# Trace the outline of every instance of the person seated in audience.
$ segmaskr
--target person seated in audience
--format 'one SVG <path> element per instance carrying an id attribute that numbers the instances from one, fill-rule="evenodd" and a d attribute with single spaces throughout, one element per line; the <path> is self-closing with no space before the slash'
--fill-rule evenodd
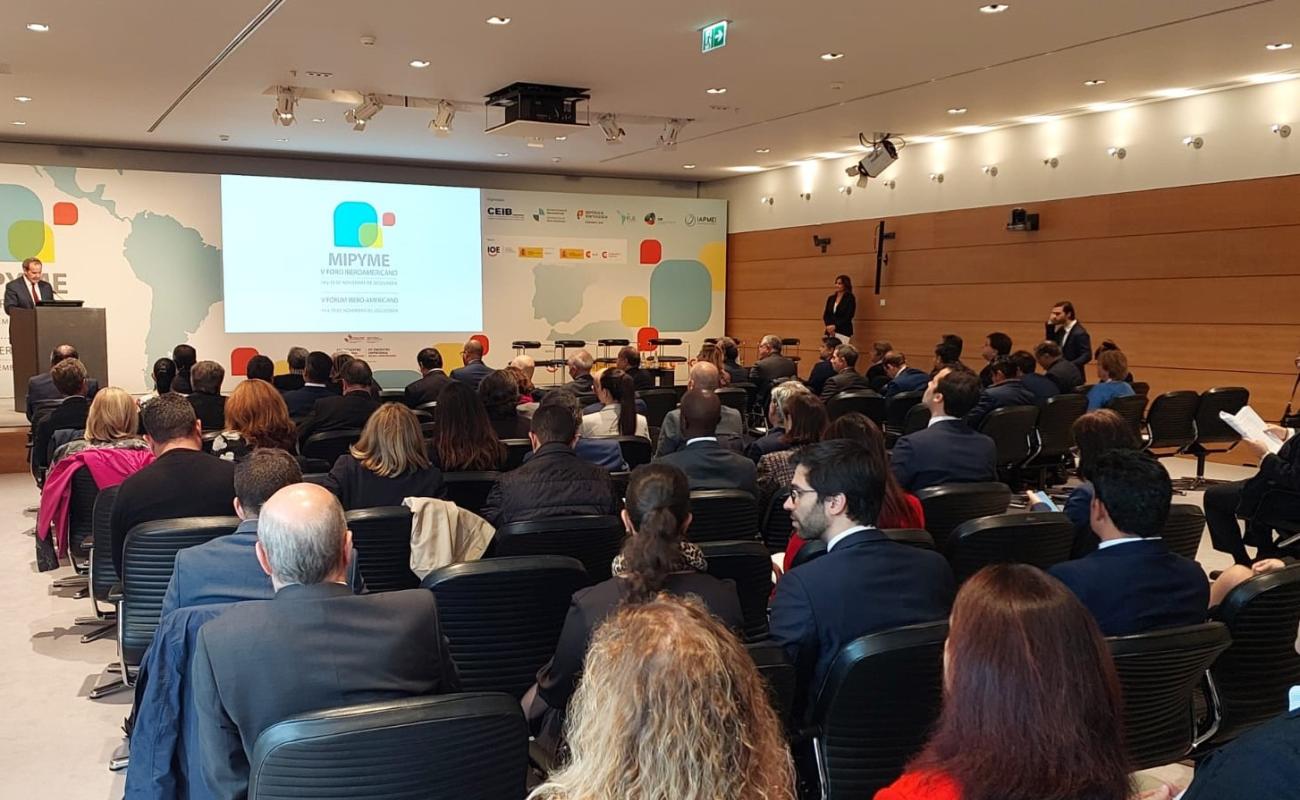
<path id="1" fill-rule="evenodd" d="M 418 419 L 410 409 L 398 403 L 386 403 L 370 416 L 357 443 L 351 446 L 349 453 L 339 456 L 322 484 L 337 496 L 345 510 L 401 505 L 406 497 L 440 497 L 444 494 L 442 472 L 432 465 L 427 454 Z"/>
<path id="2" fill-rule="evenodd" d="M 1094 358 L 1099 357 L 1102 352 L 1109 350 L 1119 351 L 1120 349 L 1116 342 L 1110 339 L 1104 339 L 1094 352 Z M 1130 384 L 1134 383 L 1134 377 L 1132 371 L 1127 371 L 1123 378 L 1124 381 Z"/>
<path id="3" fill-rule="evenodd" d="M 559 405 L 578 419 L 579 437 L 573 449 L 580 460 L 605 468 L 611 471 L 625 471 L 629 468 L 623 457 L 620 444 L 612 438 L 586 437 L 581 434 L 582 424 L 586 410 L 579 407 L 579 400 L 574 393 L 561 389 L 546 393 L 538 407 L 545 405 Z M 525 455 L 525 462 L 533 457 L 533 453 Z"/>
<path id="4" fill-rule="evenodd" d="M 228 399 L 225 408 L 225 428 L 212 442 L 212 453 L 223 459 L 237 461 L 247 457 L 254 449 L 266 447 L 283 449 L 291 454 L 297 449 L 297 431 L 289 415 L 287 406 L 282 396 L 269 382 L 251 379 L 241 383 Z"/>
<path id="5" fill-rule="evenodd" d="M 493 370 L 483 362 L 484 348 L 481 342 L 475 338 L 466 341 L 461 353 L 463 366 L 452 371 L 450 378 L 465 383 L 476 390 L 479 383 Z"/>
<path id="6" fill-rule="evenodd" d="M 540 402 L 544 392 L 533 383 L 536 365 L 535 359 L 526 354 L 521 354 L 510 361 L 510 367 L 519 370 L 522 378 L 518 380 L 522 403 L 533 403 Z"/>
<path id="7" fill-rule="evenodd" d="M 153 382 L 153 390 L 145 395 L 140 400 L 141 406 L 158 396 L 172 391 L 172 386 L 177 373 L 175 364 L 172 359 L 164 357 L 156 360 L 152 368 L 151 374 Z"/>
<path id="8" fill-rule="evenodd" d="M 993 377 L 992 370 L 994 362 L 1000 358 L 1007 358 L 1011 355 L 1012 340 L 1007 334 L 1000 332 L 994 332 L 987 335 L 980 355 L 987 362 L 979 374 L 981 387 L 988 389 L 993 383 Z"/>
<path id="9" fill-rule="evenodd" d="M 729 449 L 742 453 L 745 447 L 745 427 L 741 412 L 724 404 L 721 408 L 721 417 L 716 433 L 719 442 Z M 686 441 L 681 430 L 681 409 L 672 409 L 665 417 L 660 429 L 657 456 L 663 456 L 675 452 L 684 446 Z M 690 367 L 687 391 L 715 392 L 719 387 L 719 372 L 713 364 L 706 362 L 698 362 Z"/>
<path id="10" fill-rule="evenodd" d="M 38 415 L 32 429 L 32 465 L 48 466 L 51 462 L 51 445 L 55 432 L 61 430 L 70 431 L 83 430 L 87 425 L 90 403 L 86 396 L 87 373 L 84 364 L 77 358 L 67 358 L 60 361 L 51 368 L 50 373 L 54 385 L 61 395 L 61 401 L 46 413 Z"/>
<path id="11" fill-rule="evenodd" d="M 890 380 L 885 370 L 884 361 L 885 356 L 894 349 L 891 342 L 883 340 L 878 340 L 872 343 L 872 354 L 871 361 L 864 373 L 871 387 L 875 391 L 882 393 L 885 386 Z"/>
<path id="12" fill-rule="evenodd" d="M 1277 558 L 1263 558 L 1248 566 L 1239 564 L 1234 564 L 1223 570 L 1210 584 L 1209 599 L 1209 609 L 1217 608 L 1234 588 L 1254 577 L 1283 569 L 1293 562 Z"/>
<path id="13" fill-rule="evenodd" d="M 1089 612 L 1061 583 L 1028 564 L 1000 564 L 986 567 L 962 585 L 952 610 L 944 660 L 944 700 L 928 743 L 892 785 L 876 793 L 875 800 L 961 800 L 969 798 L 998 798 L 1002 800 L 1041 800 L 1051 798 L 1126 800 L 1130 797 L 1129 756 L 1124 746 L 1124 721 L 1120 685 L 1109 650 Z"/>
<path id="14" fill-rule="evenodd" d="M 601 407 L 597 412 L 583 414 L 582 437 L 587 438 L 606 436 L 637 436 L 649 439 L 649 433 L 646 417 L 642 414 L 637 413 L 634 381 L 632 377 L 620 369 L 612 368 L 603 371 L 594 385 L 596 395 Z"/>
<path id="15" fill-rule="evenodd" d="M 767 686 L 745 648 L 697 599 L 661 597 L 651 602 L 623 607 L 593 635 L 584 667 L 584 677 L 572 699 L 566 731 L 569 756 L 566 765 L 530 794 L 528 800 L 610 800 L 629 797 L 648 798 L 725 798 L 729 800 L 795 800 L 795 779 L 781 723 L 772 707 Z"/>
<path id="16" fill-rule="evenodd" d="M 518 412 L 520 395 L 517 383 L 513 375 L 508 370 L 496 370 L 491 372 L 479 383 L 477 394 L 486 411 L 490 424 L 495 434 L 502 439 L 527 439 L 529 428 L 529 419 Z"/>
<path id="17" fill-rule="evenodd" d="M 225 425 L 225 407 L 226 399 L 221 393 L 221 386 L 225 376 L 224 367 L 214 361 L 204 361 L 196 363 L 191 372 L 192 391 L 188 395 L 188 399 L 201 423 L 203 431 L 221 431 Z"/>
<path id="18" fill-rule="evenodd" d="M 1000 357 L 991 364 L 993 384 L 987 389 L 982 391 L 976 406 L 965 416 L 966 423 L 977 430 L 991 411 L 999 408 L 1037 404 L 1037 397 L 1020 380 L 1018 368 L 1010 358 Z"/>
<path id="19" fill-rule="evenodd" d="M 329 355 L 320 351 L 313 351 L 308 355 L 304 375 L 303 387 L 285 392 L 284 398 L 291 417 L 295 419 L 301 419 L 311 413 L 317 400 L 335 395 L 330 386 L 330 376 L 332 368 L 332 361 Z"/>
<path id="20" fill-rule="evenodd" d="M 200 778 L 214 798 L 246 797 L 253 746 L 263 730 L 284 719 L 308 711 L 456 691 L 460 686 L 440 629 L 433 594 L 419 589 L 356 596 L 346 584 L 351 550 L 351 536 L 338 500 L 322 487 L 300 483 L 280 489 L 260 508 L 255 553 L 276 590 L 273 600 L 238 604 L 200 628 L 191 667 L 191 694 L 199 720 L 197 742 L 201 756 Z"/>
<path id="21" fill-rule="evenodd" d="M 722 388 L 730 385 L 731 375 L 723 368 L 724 357 L 722 351 L 715 343 L 705 342 L 696 357 L 690 360 L 689 365 L 702 362 L 710 363 L 717 368 L 719 376 L 719 384 Z"/>
<path id="22" fill-rule="evenodd" d="M 791 460 L 796 448 L 821 441 L 829 421 L 825 406 L 821 400 L 808 393 L 795 393 L 790 396 L 785 405 L 784 412 L 787 427 L 783 435 L 784 447 L 761 457 L 757 464 L 757 479 L 759 490 L 760 508 L 766 509 L 772 496 L 781 490 L 787 489 L 795 471 Z"/>
<path id="23" fill-rule="evenodd" d="M 579 349 L 569 356 L 566 363 L 571 380 L 563 385 L 562 388 L 579 396 L 583 395 L 594 394 L 594 379 L 591 373 L 595 362 L 590 352 L 584 349 Z"/>
<path id="24" fill-rule="evenodd" d="M 172 359 L 177 369 L 177 373 L 172 385 L 172 391 L 182 394 L 188 394 L 192 391 L 191 374 L 192 368 L 197 364 L 197 351 L 193 346 L 186 344 L 178 344 L 173 348 Z"/>
<path id="25" fill-rule="evenodd" d="M 155 457 L 154 461 L 122 482 L 112 513 L 110 523 L 112 558 L 117 574 L 121 575 L 122 550 L 128 532 L 138 524 L 159 520 L 201 516 L 228 516 L 234 499 L 233 473 L 234 465 L 202 451 L 202 429 L 192 406 L 184 396 L 174 393 L 160 395 L 141 410 L 141 417 L 148 442 Z"/>
<path id="26" fill-rule="evenodd" d="M 130 394 L 117 387 L 104 387 L 90 404 L 84 428 L 84 435 L 59 447 L 51 460 L 51 466 L 67 455 L 90 449 L 110 449 L 149 450 L 149 445 L 140 435 L 139 408 Z"/>
<path id="27" fill-rule="evenodd" d="M 636 347 L 630 345 L 621 348 L 616 355 L 615 366 L 632 378 L 636 391 L 640 391 L 655 388 L 656 382 L 654 374 L 641 368 L 641 356 Z"/>
<path id="28" fill-rule="evenodd" d="M 904 353 L 897 351 L 891 351 L 884 357 L 882 364 L 887 382 L 882 390 L 885 397 L 890 397 L 903 392 L 922 391 L 930 380 L 930 375 L 921 370 L 909 366 Z"/>
<path id="29" fill-rule="evenodd" d="M 436 348 L 426 346 L 417 353 L 417 364 L 422 377 L 404 387 L 404 402 L 410 407 L 417 407 L 437 400 L 441 391 L 452 379 L 444 372 L 442 356 Z"/>
<path id="30" fill-rule="evenodd" d="M 1090 526 L 1101 542 L 1097 550 L 1086 557 L 1052 566 L 1050 574 L 1064 583 L 1092 613 L 1104 636 L 1122 636 L 1205 622 L 1210 589 L 1205 573 L 1196 562 L 1170 552 L 1161 537 L 1172 499 L 1172 485 L 1166 469 L 1151 457 L 1132 450 L 1116 449 L 1101 454 L 1093 465 L 1091 482 L 1095 493 L 1090 510 Z"/>
<path id="31" fill-rule="evenodd" d="M 890 455 L 891 467 L 901 487 L 913 493 L 925 488 L 950 483 L 997 481 L 996 446 L 991 438 L 972 429 L 963 419 L 977 403 L 979 396 L 978 378 L 970 371 L 955 371 L 946 369 L 933 376 L 926 388 L 921 401 L 932 412 L 926 429 L 908 434 L 898 439 Z"/>
<path id="32" fill-rule="evenodd" d="M 518 389 L 518 402 L 515 408 L 518 414 L 530 419 L 538 404 L 541 394 L 532 384 L 523 369 L 514 365 L 514 361 L 504 369 L 513 379 Z"/>
<path id="33" fill-rule="evenodd" d="M 26 398 L 26 416 L 29 422 L 34 422 L 35 408 L 36 403 L 47 400 L 60 400 L 64 396 L 54 385 L 51 372 L 54 366 L 62 360 L 70 358 L 79 358 L 79 354 L 75 347 L 66 344 L 55 347 L 50 356 L 50 371 L 35 375 L 28 379 Z M 88 377 L 85 396 L 92 401 L 99 389 L 98 380 Z"/>
<path id="34" fill-rule="evenodd" d="M 379 408 L 380 404 L 371 394 L 373 380 L 371 368 L 364 360 L 354 359 L 345 366 L 340 378 L 343 388 L 342 396 L 324 397 L 316 401 L 312 411 L 299 425 L 299 439 L 304 442 L 314 433 L 337 430 L 361 429 L 372 414 Z"/>
<path id="35" fill-rule="evenodd" d="M 295 346 L 289 349 L 286 359 L 289 370 L 288 374 L 274 375 L 271 381 L 277 390 L 283 393 L 295 390 L 303 387 L 305 383 L 304 375 L 309 352 L 305 347 Z"/>
<path id="36" fill-rule="evenodd" d="M 337 351 L 331 357 L 332 365 L 330 375 L 330 388 L 333 394 L 340 395 L 343 393 L 342 376 L 344 369 L 356 358 L 350 352 L 344 351 Z"/>
<path id="37" fill-rule="evenodd" d="M 1041 406 L 1050 398 L 1059 395 L 1061 391 L 1055 382 L 1045 375 L 1041 375 L 1036 372 L 1037 363 L 1033 355 L 1027 351 L 1019 350 L 1012 353 L 1009 357 L 1019 373 L 1021 382 L 1026 389 L 1033 393 L 1037 404 Z"/>
<path id="38" fill-rule="evenodd" d="M 797 670 L 798 695 L 811 701 L 841 649 L 856 638 L 885 629 L 947 618 L 955 590 L 953 574 L 943 555 L 891 540 L 876 528 L 886 492 L 886 472 L 864 444 L 844 439 L 822 442 L 802 448 L 794 454 L 795 473 L 785 506 L 799 535 L 808 541 L 819 539 L 826 543 L 827 553 L 790 571 L 779 580 L 770 613 L 770 634 Z"/>
<path id="39" fill-rule="evenodd" d="M 274 379 L 274 372 L 275 366 L 273 361 L 268 357 L 260 354 L 250 358 L 246 366 L 245 372 L 247 380 L 261 380 L 271 384 Z"/>
<path id="40" fill-rule="evenodd" d="M 481 516 L 497 527 L 514 522 L 574 515 L 596 515 L 613 514 L 617 507 L 608 470 L 580 459 L 573 449 L 579 438 L 580 420 L 576 401 L 571 409 L 556 401 L 542 404 L 532 418 L 529 438 L 533 447 L 533 456 L 520 467 L 502 474 L 489 493 Z"/>
<path id="41" fill-rule="evenodd" d="M 723 354 L 723 369 L 729 374 L 729 384 L 744 383 L 749 383 L 749 373 L 747 368 L 738 364 L 739 346 L 735 339 L 728 337 L 721 337 L 718 342 L 718 346 Z"/>
<path id="42" fill-rule="evenodd" d="M 1034 356 L 1039 366 L 1043 367 L 1045 376 L 1053 381 L 1062 393 L 1069 393 L 1085 383 L 1083 375 L 1079 367 L 1071 361 L 1064 359 L 1060 345 L 1053 341 L 1044 341 L 1034 347 Z"/>
<path id="43" fill-rule="evenodd" d="M 944 334 L 934 349 L 934 365 L 931 372 L 931 376 L 946 368 L 955 371 L 969 371 L 973 373 L 961 360 L 964 344 L 962 338 L 955 334 Z"/>
<path id="44" fill-rule="evenodd" d="M 1123 379 L 1128 373 L 1127 358 L 1120 350 L 1101 350 L 1096 359 L 1096 370 L 1098 381 L 1087 393 L 1089 411 L 1106 407 L 1111 401 L 1119 397 L 1131 396 L 1135 394 L 1132 386 Z"/>
<path id="45" fill-rule="evenodd" d="M 756 386 L 755 404 L 760 409 L 766 407 L 772 386 L 782 378 L 797 378 L 797 367 L 794 361 L 782 355 L 782 343 L 780 337 L 769 334 L 761 338 L 757 351 L 758 359 L 749 371 L 748 381 Z"/>
<path id="46" fill-rule="evenodd" d="M 691 523 L 689 487 L 684 472 L 664 464 L 639 465 L 630 476 L 622 518 L 627 534 L 620 556 L 614 561 L 612 578 L 575 593 L 552 659 L 538 671 L 535 689 L 523 702 L 536 734 L 552 751 L 559 742 L 565 710 L 580 680 L 588 644 L 594 631 L 622 605 L 652 602 L 661 592 L 677 596 L 695 595 L 707 609 L 732 630 L 741 631 L 744 621 L 734 582 L 707 575 L 707 563 L 701 549 L 689 541 L 688 530 Z"/>
<path id="47" fill-rule="evenodd" d="M 1236 449 L 1259 461 L 1259 471 L 1249 479 L 1208 486 L 1204 492 L 1203 504 L 1212 543 L 1215 550 L 1231 555 L 1235 564 L 1249 566 L 1253 563 L 1246 550 L 1247 543 L 1257 547 L 1257 559 L 1274 558 L 1279 556 L 1272 530 L 1260 522 L 1250 521 L 1247 526 L 1247 536 L 1243 537 L 1238 516 L 1250 520 L 1266 493 L 1272 489 L 1300 493 L 1300 437 L 1295 430 L 1269 424 L 1266 429 L 1276 439 L 1284 441 L 1277 454 L 1271 453 L 1265 442 L 1243 437 Z"/>
<path id="48" fill-rule="evenodd" d="M 827 380 L 820 394 L 822 400 L 827 401 L 839 393 L 849 391 L 871 391 L 869 381 L 855 369 L 858 359 L 858 352 L 854 346 L 847 344 L 842 344 L 837 346 L 831 360 L 832 367 L 836 370 L 836 374 Z"/>
<path id="49" fill-rule="evenodd" d="M 694 389 L 686 392 L 680 403 L 681 434 L 685 441 L 683 448 L 666 455 L 656 455 L 656 461 L 678 467 L 687 475 L 691 490 L 716 489 L 739 489 L 757 496 L 756 469 L 754 462 L 739 453 L 720 444 L 716 435 L 721 415 L 721 404 L 716 393 Z"/>
<path id="50" fill-rule="evenodd" d="M 767 433 L 752 442 L 745 450 L 745 454 L 757 463 L 766 455 L 790 448 L 785 434 L 788 427 L 788 409 L 790 400 L 796 395 L 810 396 L 812 392 L 808 386 L 798 381 L 786 381 L 773 387 L 767 411 L 767 418 L 769 426 Z"/>
<path id="51" fill-rule="evenodd" d="M 437 413 L 429 448 L 432 465 L 444 472 L 477 471 L 489 471 L 501 469 L 506 463 L 507 451 L 493 429 L 484 407 L 474 391 L 465 382 L 453 381 L 444 387 L 437 399 Z"/>
<path id="52" fill-rule="evenodd" d="M 840 343 L 837 337 L 827 337 L 822 339 L 819 351 L 819 360 L 813 366 L 809 374 L 807 385 L 815 395 L 820 396 L 828 380 L 836 374 L 837 370 L 831 363 L 836 349 Z"/>

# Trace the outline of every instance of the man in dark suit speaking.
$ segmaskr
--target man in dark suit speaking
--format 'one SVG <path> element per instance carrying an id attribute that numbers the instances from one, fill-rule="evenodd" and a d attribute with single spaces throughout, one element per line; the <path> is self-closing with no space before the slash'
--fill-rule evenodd
<path id="1" fill-rule="evenodd" d="M 54 300 L 54 292 L 50 283 L 42 279 L 43 265 L 38 258 L 27 258 L 22 263 L 22 275 L 6 284 L 3 303 L 5 313 L 9 314 L 13 308 L 35 309 L 37 302 Z"/>

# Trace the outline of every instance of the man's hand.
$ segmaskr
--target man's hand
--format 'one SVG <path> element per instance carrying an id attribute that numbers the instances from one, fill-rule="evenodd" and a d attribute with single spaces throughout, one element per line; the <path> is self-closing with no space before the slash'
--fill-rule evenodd
<path id="1" fill-rule="evenodd" d="M 1291 429 L 1278 425 L 1269 424 L 1264 428 L 1267 432 L 1272 434 L 1279 440 L 1284 442 L 1289 438 L 1292 433 Z"/>
<path id="2" fill-rule="evenodd" d="M 1268 444 L 1261 440 L 1243 437 L 1240 441 L 1240 446 L 1246 450 L 1258 460 L 1262 459 L 1271 452 Z"/>
<path id="3" fill-rule="evenodd" d="M 1257 575 L 1279 570 L 1286 566 L 1282 560 L 1273 558 L 1258 560 L 1252 566 L 1252 572 Z"/>

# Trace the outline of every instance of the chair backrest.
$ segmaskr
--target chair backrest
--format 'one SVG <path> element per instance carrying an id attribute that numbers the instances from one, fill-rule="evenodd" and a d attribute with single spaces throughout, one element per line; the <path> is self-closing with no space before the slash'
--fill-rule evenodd
<path id="1" fill-rule="evenodd" d="M 864 414 L 879 425 L 885 423 L 886 409 L 886 403 L 885 398 L 873 391 L 846 391 L 833 396 L 827 404 L 826 408 L 829 418 L 833 420 L 845 414 L 855 412 Z"/>
<path id="2" fill-rule="evenodd" d="M 971 520 L 961 524 L 951 534 L 949 545 L 950 558 L 956 579 L 960 583 L 986 565 L 1001 563 L 1023 563 L 1045 569 L 1069 559 L 1075 534 L 1075 527 L 1062 512 L 1041 513 L 1011 513 Z"/>
<path id="3" fill-rule="evenodd" d="M 520 699 L 533 683 L 537 672 L 554 653 L 573 593 L 589 584 L 589 579 L 580 562 L 572 558 L 548 555 L 490 559 L 450 565 L 429 573 L 420 584 L 435 594 L 440 625 L 464 691 L 500 691 Z"/>
<path id="4" fill-rule="evenodd" d="M 1069 453 L 1074 444 L 1072 429 L 1074 422 L 1087 411 L 1087 399 L 1081 395 L 1068 393 L 1054 396 L 1047 399 L 1041 409 L 1037 423 L 1039 442 L 1039 450 L 1035 460 L 1057 459 Z"/>
<path id="5" fill-rule="evenodd" d="M 926 429 L 930 419 L 931 415 L 930 409 L 925 405 L 920 403 L 916 403 L 909 408 L 906 413 L 903 426 L 902 435 L 905 435 Z"/>
<path id="6" fill-rule="evenodd" d="M 907 761 L 921 749 L 940 710 L 943 681 L 943 649 L 948 627 L 944 621 L 892 629 L 856 639 L 837 655 L 817 696 L 812 717 L 816 728 L 815 746 L 821 773 L 822 797 L 831 800 L 871 797 L 900 776 Z"/>
<path id="7" fill-rule="evenodd" d="M 359 509 L 347 512 L 346 517 L 358 558 L 358 567 L 368 592 L 375 593 L 417 588 L 420 580 L 410 569 L 412 511 L 402 505 Z"/>
<path id="8" fill-rule="evenodd" d="M 719 388 L 715 393 L 722 405 L 731 407 L 744 415 L 748 409 L 749 393 L 744 388 L 727 386 Z"/>
<path id="9" fill-rule="evenodd" d="M 381 389 L 379 393 L 379 398 L 381 402 L 404 402 L 405 396 L 405 391 L 401 388 L 395 388 L 393 389 Z"/>
<path id="10" fill-rule="evenodd" d="M 1211 617 L 1227 624 L 1233 643 L 1210 668 L 1222 708 L 1222 723 L 1213 741 L 1221 743 L 1287 710 L 1289 687 L 1300 683 L 1300 658 L 1295 648 L 1300 617 L 1300 565 L 1292 565 L 1280 570 L 1252 577 L 1230 591 Z"/>
<path id="11" fill-rule="evenodd" d="M 586 572 L 594 583 L 610 578 L 612 560 L 620 553 L 626 536 L 625 527 L 618 516 L 574 515 L 509 523 L 497 528 L 493 540 L 491 551 L 494 557 L 509 557 L 547 555 L 572 557 L 582 563 Z"/>
<path id="12" fill-rule="evenodd" d="M 786 550 L 792 531 L 792 524 L 790 512 L 783 507 L 789 495 L 789 487 L 783 487 L 775 491 L 770 498 L 767 506 L 764 510 L 760 528 L 761 536 L 767 548 L 770 553 L 782 553 Z"/>
<path id="13" fill-rule="evenodd" d="M 926 528 L 933 536 L 936 548 L 941 552 L 946 551 L 950 534 L 959 525 L 969 520 L 1006 512 L 1011 500 L 1011 492 L 1006 484 L 994 482 L 949 484 L 925 488 L 915 493 L 922 504 Z"/>
<path id="14" fill-rule="evenodd" d="M 767 687 L 770 700 L 787 733 L 791 734 L 795 732 L 793 711 L 797 687 L 797 672 L 794 666 L 786 659 L 783 648 L 772 640 L 768 639 L 763 641 L 748 643 L 746 647 Z"/>
<path id="15" fill-rule="evenodd" d="M 1127 396 L 1113 398 L 1103 406 L 1115 412 L 1129 425 L 1135 436 L 1140 438 L 1143 418 L 1148 399 L 1146 395 L 1136 394 Z"/>
<path id="16" fill-rule="evenodd" d="M 1230 641 L 1227 627 L 1218 621 L 1202 624 L 1107 639 L 1123 691 L 1126 735 L 1125 742 L 1133 762 L 1130 766 L 1135 771 L 1172 763 L 1181 759 L 1191 751 L 1196 733 L 1196 722 L 1193 710 L 1193 696 L 1206 670 L 1218 655 L 1228 648 Z"/>
<path id="17" fill-rule="evenodd" d="M 90 563 L 90 587 L 92 599 L 99 602 L 107 602 L 111 590 L 118 581 L 118 577 L 112 556 L 111 520 L 113 508 L 121 484 L 100 490 L 95 500 L 92 512 L 92 547 Z"/>
<path id="18" fill-rule="evenodd" d="M 442 800 L 493 800 L 524 797 L 528 760 L 528 728 L 518 701 L 498 693 L 465 693 L 385 701 L 299 715 L 271 726 L 259 735 L 252 755 L 248 792 L 249 800 L 314 800 L 327 797 L 362 797 L 372 800 L 408 800 L 415 797 Z"/>
<path id="19" fill-rule="evenodd" d="M 489 493 L 501 474 L 495 471 L 458 471 L 443 473 L 444 485 L 447 499 L 462 508 L 480 515 Z"/>
<path id="20" fill-rule="evenodd" d="M 721 579 L 734 580 L 745 622 L 743 634 L 745 641 L 753 642 L 766 637 L 768 632 L 767 606 L 772 590 L 772 561 L 766 548 L 762 543 L 750 540 L 707 542 L 699 545 L 706 559 L 708 574 Z"/>
<path id="21" fill-rule="evenodd" d="M 619 436 L 614 437 L 618 442 L 622 456 L 627 465 L 629 470 L 634 469 L 638 466 L 650 463 L 653 453 L 654 445 L 650 439 L 638 436 Z"/>
<path id="22" fill-rule="evenodd" d="M 928 531 L 921 529 L 881 529 L 881 532 L 893 541 L 932 551 L 936 549 L 934 539 Z"/>
<path id="23" fill-rule="evenodd" d="M 648 427 L 661 428 L 666 415 L 678 406 L 678 393 L 672 388 L 655 388 L 641 391 L 637 393 L 639 398 L 643 400 L 646 406 L 646 418 Z"/>
<path id="24" fill-rule="evenodd" d="M 819 539 L 804 542 L 791 561 L 791 570 L 792 570 L 826 554 L 826 543 Z"/>
<path id="25" fill-rule="evenodd" d="M 1146 419 L 1149 434 L 1148 449 L 1172 449 L 1177 452 L 1184 450 L 1196 440 L 1195 416 L 1200 397 L 1196 392 L 1187 390 L 1163 393 L 1152 400 Z"/>
<path id="26" fill-rule="evenodd" d="M 75 559 L 83 554 L 88 545 L 93 545 L 93 534 L 94 506 L 100 491 L 89 469 L 83 467 L 73 474 L 68 510 L 68 539 L 69 551 Z"/>
<path id="27" fill-rule="evenodd" d="M 349 448 L 359 440 L 361 435 L 361 429 L 343 429 L 314 433 L 308 436 L 301 449 L 301 453 L 304 457 L 321 459 L 326 461 L 332 466 L 338 457 L 349 452 Z"/>
<path id="28" fill-rule="evenodd" d="M 922 390 L 898 393 L 886 399 L 885 408 L 885 430 L 900 435 L 903 431 L 908 413 L 912 408 L 920 404 L 923 394 Z"/>
<path id="29" fill-rule="evenodd" d="M 532 452 L 531 440 L 526 439 L 503 439 L 502 444 L 506 446 L 507 456 L 503 471 L 509 471 L 522 466 L 528 454 Z"/>
<path id="30" fill-rule="evenodd" d="M 1018 465 L 1027 460 L 1033 452 L 1033 437 L 1039 414 L 1039 407 L 1024 405 L 1022 406 L 1006 406 L 994 409 L 982 421 L 979 430 L 994 440 L 996 447 L 997 466 Z"/>
<path id="31" fill-rule="evenodd" d="M 119 647 L 123 660 L 129 665 L 138 665 L 158 626 L 163 598 L 174 570 L 176 554 L 181 550 L 233 532 L 239 524 L 238 517 L 199 517 L 159 520 L 136 525 L 127 532 L 122 557 L 122 600 L 119 607 Z"/>
<path id="32" fill-rule="evenodd" d="M 1189 559 L 1195 560 L 1206 524 L 1205 516 L 1200 506 L 1186 503 L 1175 503 L 1171 505 L 1169 515 L 1162 531 L 1161 536 L 1170 551 Z"/>
<path id="33" fill-rule="evenodd" d="M 1145 396 L 1149 395 L 1150 389 L 1149 383 L 1145 382 L 1133 382 L 1131 385 L 1135 393 L 1136 394 Z"/>
<path id="34" fill-rule="evenodd" d="M 1241 410 L 1249 401 L 1250 394 L 1248 389 L 1243 387 L 1214 387 L 1201 394 L 1195 417 L 1196 431 L 1196 443 L 1201 445 L 1212 444 L 1228 444 L 1238 442 L 1241 437 L 1219 417 L 1221 411 L 1234 414 Z"/>
<path id="35" fill-rule="evenodd" d="M 691 511 L 693 518 L 688 536 L 694 542 L 757 539 L 759 531 L 759 516 L 757 502 L 753 495 L 745 490 L 696 490 L 691 492 Z"/>

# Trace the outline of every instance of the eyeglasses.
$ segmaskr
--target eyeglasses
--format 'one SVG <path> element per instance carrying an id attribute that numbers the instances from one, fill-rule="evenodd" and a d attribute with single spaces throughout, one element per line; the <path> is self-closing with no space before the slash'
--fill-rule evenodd
<path id="1" fill-rule="evenodd" d="M 807 494 L 816 494 L 815 490 L 811 488 L 802 488 L 797 486 L 792 483 L 789 488 L 789 495 L 796 504 L 800 501 L 801 497 Z"/>

